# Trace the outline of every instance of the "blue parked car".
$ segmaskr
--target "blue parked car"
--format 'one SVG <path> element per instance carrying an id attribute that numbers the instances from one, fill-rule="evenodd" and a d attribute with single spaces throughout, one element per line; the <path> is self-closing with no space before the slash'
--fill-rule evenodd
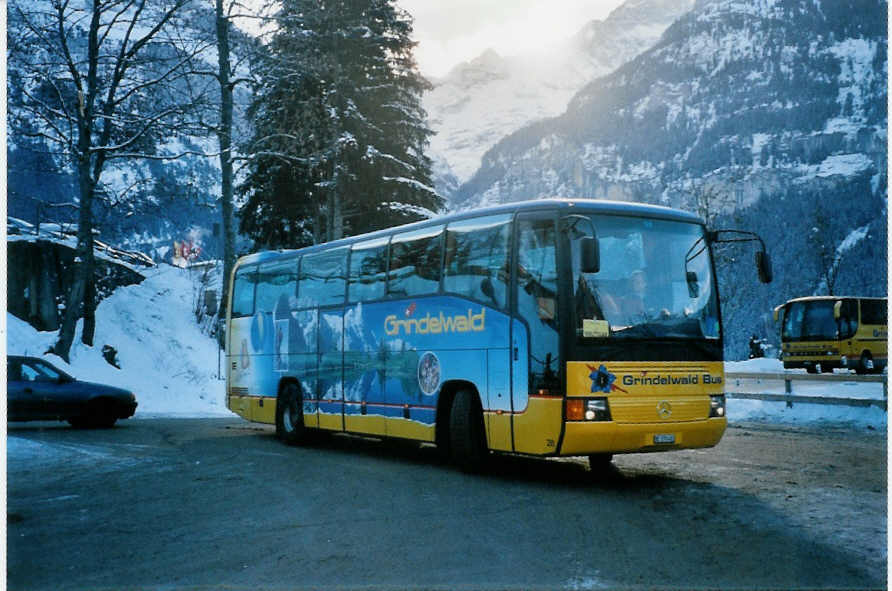
<path id="1" fill-rule="evenodd" d="M 67 421 L 74 427 L 112 427 L 118 419 L 126 419 L 134 414 L 137 404 L 134 394 L 126 390 L 106 385 L 80 381 L 42 359 L 23 356 L 8 356 L 7 361 L 7 401 L 9 421 L 57 420 Z"/>

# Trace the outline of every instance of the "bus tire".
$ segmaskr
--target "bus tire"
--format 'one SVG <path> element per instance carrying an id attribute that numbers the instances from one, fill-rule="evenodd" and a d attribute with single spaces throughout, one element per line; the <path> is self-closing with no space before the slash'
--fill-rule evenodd
<path id="1" fill-rule="evenodd" d="M 864 351 L 861 355 L 858 367 L 856 369 L 856 374 L 868 374 L 872 372 L 875 368 L 873 362 L 871 353 L 868 351 Z"/>
<path id="2" fill-rule="evenodd" d="M 482 407 L 477 396 L 464 388 L 456 393 L 451 409 L 449 419 L 450 448 L 453 461 L 466 472 L 475 472 L 482 468 L 488 454 L 483 418 Z"/>
<path id="3" fill-rule="evenodd" d="M 596 454 L 592 454 L 588 456 L 590 471 L 594 474 L 599 474 L 611 468 L 613 458 L 613 454 L 609 453 L 600 453 Z"/>
<path id="4" fill-rule="evenodd" d="M 303 418 L 302 394 L 297 383 L 289 381 L 283 384 L 277 397 L 276 412 L 276 436 L 288 445 L 296 445 L 303 442 L 306 436 L 306 429 Z"/>

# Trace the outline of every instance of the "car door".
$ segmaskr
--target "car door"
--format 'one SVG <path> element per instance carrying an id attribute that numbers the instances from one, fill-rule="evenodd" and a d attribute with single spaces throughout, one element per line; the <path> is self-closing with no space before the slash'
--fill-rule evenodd
<path id="1" fill-rule="evenodd" d="M 43 412 L 50 418 L 67 418 L 81 414 L 84 410 L 84 405 L 89 395 L 83 384 L 62 373 L 53 366 L 41 360 L 36 360 L 30 364 L 39 374 L 35 381 L 34 389 L 41 399 Z"/>
<path id="2" fill-rule="evenodd" d="M 44 399 L 45 394 L 38 379 L 42 374 L 28 360 L 8 360 L 8 378 L 7 387 L 9 420 L 37 420 L 49 418 Z"/>
<path id="3" fill-rule="evenodd" d="M 7 359 L 7 403 L 8 417 L 11 421 L 27 419 L 28 410 L 27 408 L 29 395 L 26 395 L 25 390 L 27 385 L 23 378 L 21 371 L 21 362 L 16 359 Z"/>

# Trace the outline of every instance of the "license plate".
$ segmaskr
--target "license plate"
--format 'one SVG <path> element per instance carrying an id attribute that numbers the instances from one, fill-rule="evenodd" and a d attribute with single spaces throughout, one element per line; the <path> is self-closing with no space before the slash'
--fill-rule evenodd
<path id="1" fill-rule="evenodd" d="M 671 444 L 675 443 L 675 434 L 654 434 L 654 444 Z"/>

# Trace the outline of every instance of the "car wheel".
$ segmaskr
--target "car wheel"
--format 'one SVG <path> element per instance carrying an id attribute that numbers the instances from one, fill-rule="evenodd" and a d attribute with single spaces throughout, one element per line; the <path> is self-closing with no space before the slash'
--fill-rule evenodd
<path id="1" fill-rule="evenodd" d="M 305 438 L 307 429 L 304 425 L 302 395 L 298 383 L 288 382 L 282 386 L 277 398 L 276 413 L 276 434 L 279 439 L 290 445 L 300 444 Z"/>
<path id="2" fill-rule="evenodd" d="M 467 390 L 461 390 L 456 393 L 450 413 L 450 448 L 453 461 L 465 471 L 472 472 L 479 471 L 483 466 L 488 455 L 482 409 L 479 399 L 471 392 Z"/>

